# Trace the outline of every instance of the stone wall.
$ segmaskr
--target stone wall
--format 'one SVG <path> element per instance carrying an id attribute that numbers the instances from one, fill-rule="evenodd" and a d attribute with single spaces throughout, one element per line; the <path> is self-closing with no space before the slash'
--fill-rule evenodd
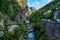
<path id="1" fill-rule="evenodd" d="M 43 20 L 43 24 L 45 28 L 47 33 L 48 33 L 48 36 L 53 36 L 60 37 L 60 22 L 55 21 L 51 21 L 50 19 L 50 21 L 46 20 Z"/>
<path id="2" fill-rule="evenodd" d="M 60 12 L 60 11 L 55 11 L 54 14 L 54 20 L 58 19 L 60 15 L 59 16 Z"/>

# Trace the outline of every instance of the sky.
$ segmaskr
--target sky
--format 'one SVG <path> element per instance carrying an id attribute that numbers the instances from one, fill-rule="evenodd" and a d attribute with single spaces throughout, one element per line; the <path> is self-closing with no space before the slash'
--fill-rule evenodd
<path id="1" fill-rule="evenodd" d="M 38 9 L 44 6 L 53 0 L 28 0 L 28 7 L 34 7 Z"/>

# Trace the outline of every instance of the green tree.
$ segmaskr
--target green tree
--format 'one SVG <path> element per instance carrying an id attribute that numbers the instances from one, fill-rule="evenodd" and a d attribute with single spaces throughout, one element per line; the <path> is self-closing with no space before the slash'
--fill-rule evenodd
<path id="1" fill-rule="evenodd" d="M 41 21 L 42 17 L 43 19 L 43 15 L 42 11 L 40 12 L 41 11 L 36 11 L 35 13 L 34 11 L 30 17 L 30 19 L 34 24 L 34 26 L 33 26 L 36 39 L 37 40 L 45 40 L 46 34 L 45 35 L 45 30 Z"/>

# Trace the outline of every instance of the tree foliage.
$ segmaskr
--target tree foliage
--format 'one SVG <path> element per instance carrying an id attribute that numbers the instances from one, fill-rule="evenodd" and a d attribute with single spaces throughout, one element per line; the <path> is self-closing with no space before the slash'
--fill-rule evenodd
<path id="1" fill-rule="evenodd" d="M 1 0 L 0 4 L 1 2 L 0 6 L 0 10 L 3 14 L 8 16 L 10 19 L 14 19 L 16 16 L 17 14 L 18 16 L 18 11 L 22 12 L 22 10 L 21 6 L 19 6 L 17 1 L 15 0 Z"/>
<path id="2" fill-rule="evenodd" d="M 37 40 L 45 40 L 45 31 L 43 26 L 41 20 L 43 17 L 43 13 L 40 13 L 40 11 L 36 11 L 35 13 L 34 11 L 30 17 L 31 20 L 34 24 L 33 28 L 34 26 L 34 31 L 36 39 Z"/>

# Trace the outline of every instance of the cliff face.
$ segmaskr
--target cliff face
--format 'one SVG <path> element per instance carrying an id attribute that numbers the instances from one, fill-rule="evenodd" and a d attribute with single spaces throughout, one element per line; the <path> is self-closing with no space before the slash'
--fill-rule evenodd
<path id="1" fill-rule="evenodd" d="M 5 21 L 4 19 L 3 20 L 2 19 L 0 20 L 0 25 L 2 25 L 3 24 L 4 25 L 4 32 L 6 32 L 6 35 L 8 31 L 13 31 L 16 32 L 16 33 L 13 34 L 14 35 L 13 40 L 18 40 L 18 39 L 14 39 L 15 38 L 15 35 L 17 32 L 20 32 L 18 33 L 19 37 L 16 35 L 16 37 L 18 37 L 19 38 L 21 35 L 23 39 L 24 35 L 27 33 L 27 30 L 25 31 L 25 29 L 26 28 L 24 23 L 20 21 L 20 17 L 23 13 L 24 10 L 23 10 L 23 4 L 25 5 L 24 7 L 26 6 L 25 3 L 27 3 L 27 2 L 24 2 L 24 1 L 26 1 L 26 0 L 23 1 L 19 1 L 22 2 L 22 6 L 21 5 L 19 5 L 19 2 L 17 0 L 2 0 L 0 1 L 0 12 L 8 17 Z M 1 40 L 5 40 L 5 39 L 3 39 L 3 36 L 2 39 L 0 38 Z M 10 38 L 8 39 L 7 37 L 6 40 L 10 40 Z M 16 28 L 16 25 L 19 25 L 17 26 L 18 28 Z M 8 37 L 9 35 L 7 35 Z M 16 28 L 16 31 L 15 28 Z M 3 23 L 3 22 L 5 22 Z M 15 24 L 15 23 L 17 23 Z M 5 29 L 7 29 L 5 30 Z M 7 30 L 7 32 L 6 31 Z M 24 2 L 24 3 L 23 3 Z M 25 33 L 24 33 L 25 32 Z M 11 36 L 12 37 L 12 36 Z"/>

